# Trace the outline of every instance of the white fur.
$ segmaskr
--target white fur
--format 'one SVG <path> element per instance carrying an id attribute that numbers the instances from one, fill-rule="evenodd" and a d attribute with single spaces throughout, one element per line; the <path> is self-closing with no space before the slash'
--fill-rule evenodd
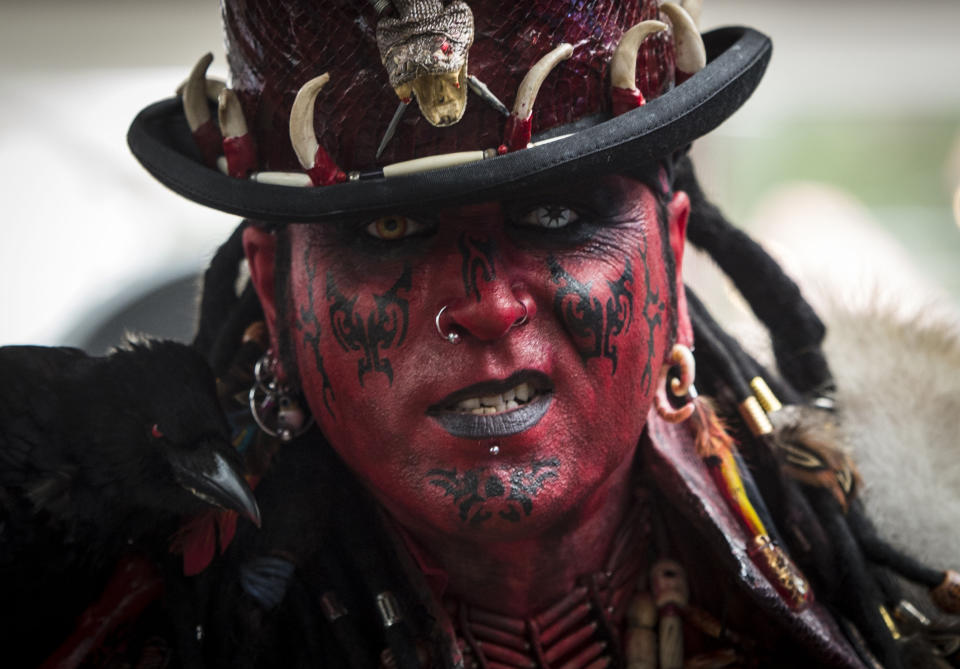
<path id="1" fill-rule="evenodd" d="M 838 385 L 838 404 L 854 457 L 864 481 L 863 500 L 882 537 L 935 568 L 960 568 L 960 338 L 960 322 L 925 323 L 920 316 L 911 321 L 883 313 L 834 309 L 824 314 L 829 326 L 825 349 Z"/>

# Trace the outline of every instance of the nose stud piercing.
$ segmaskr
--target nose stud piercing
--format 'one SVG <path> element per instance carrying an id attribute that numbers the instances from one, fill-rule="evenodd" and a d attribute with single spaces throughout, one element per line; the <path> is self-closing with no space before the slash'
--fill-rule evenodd
<path id="1" fill-rule="evenodd" d="M 444 305 L 437 314 L 435 318 L 435 324 L 437 331 L 441 338 L 447 341 L 451 344 L 458 344 L 461 340 L 460 334 L 454 331 L 444 332 L 441 325 L 441 318 L 448 305 Z"/>

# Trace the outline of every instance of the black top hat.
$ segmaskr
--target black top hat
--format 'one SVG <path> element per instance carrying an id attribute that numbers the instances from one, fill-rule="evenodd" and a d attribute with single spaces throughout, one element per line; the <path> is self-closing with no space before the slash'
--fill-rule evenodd
<path id="1" fill-rule="evenodd" d="M 475 0 L 469 28 L 436 26 L 443 16 L 412 20 L 407 2 L 397 2 L 395 12 L 378 14 L 372 2 L 354 8 L 361 20 L 332 26 L 339 39 L 315 40 L 306 48 L 301 34 L 276 37 L 276 27 L 291 24 L 278 16 L 252 22 L 241 6 L 253 0 L 232 0 L 224 9 L 233 90 L 220 91 L 220 128 L 204 118 L 213 116 L 206 100 L 189 101 L 190 91 L 217 89 L 203 78 L 208 59 L 198 65 L 181 98 L 159 101 L 140 112 L 129 129 L 128 142 L 137 159 L 164 185 L 199 203 L 256 220 L 280 222 L 319 222 L 497 199 L 527 188 L 600 174 L 631 171 L 670 160 L 731 115 L 755 91 L 773 49 L 768 37 L 746 27 L 716 29 L 701 36 L 705 60 L 691 69 L 683 42 L 689 42 L 691 18 L 675 5 L 608 1 L 613 9 L 551 22 L 540 12 L 506 32 L 490 29 L 503 13 L 502 0 Z M 438 115 L 436 101 L 421 84 L 433 77 L 456 95 L 462 81 L 472 90 L 466 110 Z M 308 149 L 292 150 L 289 119 L 299 108 Z M 527 72 L 533 63 L 548 63 L 539 76 L 544 90 L 530 99 Z M 330 17 L 342 20 L 350 0 L 338 0 L 328 13 L 313 11 L 326 26 Z M 459 51 L 471 57 L 428 73 L 431 61 Z M 492 91 L 518 90 L 509 118 Z M 630 51 L 625 62 L 616 49 L 638 33 L 639 62 Z M 403 62 L 396 56 L 398 27 L 407 29 Z M 304 0 L 276 0 L 275 4 L 293 13 Z M 448 13 L 466 4 L 423 1 Z M 357 109 L 358 84 L 366 87 L 368 106 Z M 356 49 L 349 59 L 336 58 L 345 43 Z M 422 116 L 406 108 L 412 97 L 420 104 Z M 623 83 L 623 61 L 631 83 Z M 238 153 L 236 141 L 248 142 Z M 290 28 L 310 32 L 310 25 Z"/>

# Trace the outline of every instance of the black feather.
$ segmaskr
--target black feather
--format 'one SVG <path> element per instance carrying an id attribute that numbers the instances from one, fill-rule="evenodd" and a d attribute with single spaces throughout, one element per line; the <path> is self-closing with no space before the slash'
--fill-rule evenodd
<path id="1" fill-rule="evenodd" d="M 84 607 L 96 598 L 120 556 L 129 549 L 164 555 L 170 537 L 184 516 L 204 512 L 214 505 L 232 509 L 259 521 L 255 501 L 244 480 L 241 458 L 231 445 L 228 425 L 218 403 L 214 378 L 202 356 L 189 347 L 171 341 L 138 343 L 101 358 L 90 357 L 78 349 L 19 346 L 0 347 L 0 600 L 5 602 L 9 623 L 1 625 L 0 640 L 6 649 L 45 649 L 23 659 L 37 661 L 68 634 Z"/>

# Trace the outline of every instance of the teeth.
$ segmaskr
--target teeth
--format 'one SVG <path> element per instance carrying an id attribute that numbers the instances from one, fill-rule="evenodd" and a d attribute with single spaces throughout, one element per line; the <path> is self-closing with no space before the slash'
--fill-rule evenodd
<path id="1" fill-rule="evenodd" d="M 531 399 L 535 394 L 535 390 L 527 383 L 522 383 L 502 394 L 468 398 L 460 401 L 456 404 L 455 409 L 462 412 L 467 412 L 477 415 L 491 415 L 517 409 Z"/>
<path id="2" fill-rule="evenodd" d="M 480 402 L 482 406 L 489 407 L 494 407 L 503 402 L 501 395 L 493 395 L 491 396 L 484 396 L 480 398 Z"/>
<path id="3" fill-rule="evenodd" d="M 470 398 L 460 401 L 457 405 L 458 409 L 466 410 L 470 410 L 475 409 L 480 407 L 480 398 Z"/>

